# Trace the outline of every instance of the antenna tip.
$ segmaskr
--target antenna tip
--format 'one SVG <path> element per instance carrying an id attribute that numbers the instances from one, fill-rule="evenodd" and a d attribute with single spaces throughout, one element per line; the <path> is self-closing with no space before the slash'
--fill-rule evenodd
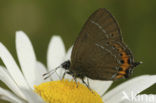
<path id="1" fill-rule="evenodd" d="M 144 62 L 140 61 L 140 65 L 141 64 Z"/>

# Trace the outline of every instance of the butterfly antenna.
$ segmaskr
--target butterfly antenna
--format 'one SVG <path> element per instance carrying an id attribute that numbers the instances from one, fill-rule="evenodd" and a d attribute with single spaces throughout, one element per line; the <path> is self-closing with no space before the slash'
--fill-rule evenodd
<path id="1" fill-rule="evenodd" d="M 50 72 L 45 73 L 42 75 L 44 79 L 45 80 L 55 73 L 56 73 L 57 76 L 59 77 L 57 73 L 56 71 L 58 71 L 56 70 L 62 66 L 59 66 L 57 67 L 56 68 L 49 71 Z"/>
<path id="2" fill-rule="evenodd" d="M 133 65 L 133 67 L 139 66 L 138 65 L 143 63 L 141 60 L 140 62 L 135 62 Z"/>

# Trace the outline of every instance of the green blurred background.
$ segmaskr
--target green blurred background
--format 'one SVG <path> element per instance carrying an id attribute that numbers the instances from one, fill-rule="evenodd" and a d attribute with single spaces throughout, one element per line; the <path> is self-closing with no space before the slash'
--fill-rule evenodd
<path id="1" fill-rule="evenodd" d="M 125 41 L 131 49 L 137 61 L 143 61 L 144 63 L 136 68 L 132 77 L 133 77 L 145 74 L 156 74 L 155 62 L 156 52 L 156 0 L 7 0 L 3 1 L 1 0 L 0 3 L 0 42 L 6 45 L 6 46 L 17 60 L 15 48 L 15 32 L 18 30 L 23 30 L 30 38 L 34 47 L 38 60 L 46 64 L 46 56 L 48 44 L 50 39 L 52 35 L 56 34 L 60 35 L 63 39 L 66 46 L 66 50 L 72 45 L 80 31 L 84 23 L 87 19 L 89 15 L 99 8 L 106 8 L 115 16 L 119 23 Z M 155 85 L 143 92 L 144 93 L 156 93 L 156 85 Z M 120 83 L 126 80 L 119 80 L 114 83 L 112 87 L 116 86 Z M 0 85 L 6 88 L 2 82 Z M 5 102 L 0 100 L 0 103 L 7 103 Z"/>

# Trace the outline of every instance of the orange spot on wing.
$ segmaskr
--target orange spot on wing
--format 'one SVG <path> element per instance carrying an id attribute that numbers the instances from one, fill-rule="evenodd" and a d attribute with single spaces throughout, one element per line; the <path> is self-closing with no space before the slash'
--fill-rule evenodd
<path id="1" fill-rule="evenodd" d="M 123 50 L 122 53 L 122 60 L 125 62 L 121 65 L 121 69 L 122 67 L 125 72 L 129 67 L 130 65 L 128 62 L 129 57 Z"/>
<path id="2" fill-rule="evenodd" d="M 125 71 L 121 71 L 117 74 L 124 75 L 126 74 Z"/>
<path id="3" fill-rule="evenodd" d="M 122 75 L 118 75 L 117 74 L 116 79 L 122 78 L 124 76 Z"/>

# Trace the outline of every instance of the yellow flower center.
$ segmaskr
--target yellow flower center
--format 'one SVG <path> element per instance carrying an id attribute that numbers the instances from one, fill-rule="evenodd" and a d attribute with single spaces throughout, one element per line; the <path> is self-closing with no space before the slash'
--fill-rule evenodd
<path id="1" fill-rule="evenodd" d="M 35 92 L 39 94 L 44 100 L 47 103 L 103 103 L 101 97 L 94 91 L 90 91 L 87 87 L 83 85 L 78 82 L 78 87 L 77 87 L 75 82 L 73 81 L 63 80 L 59 80 L 57 81 L 52 81 L 43 83 L 38 86 L 35 86 Z"/>

